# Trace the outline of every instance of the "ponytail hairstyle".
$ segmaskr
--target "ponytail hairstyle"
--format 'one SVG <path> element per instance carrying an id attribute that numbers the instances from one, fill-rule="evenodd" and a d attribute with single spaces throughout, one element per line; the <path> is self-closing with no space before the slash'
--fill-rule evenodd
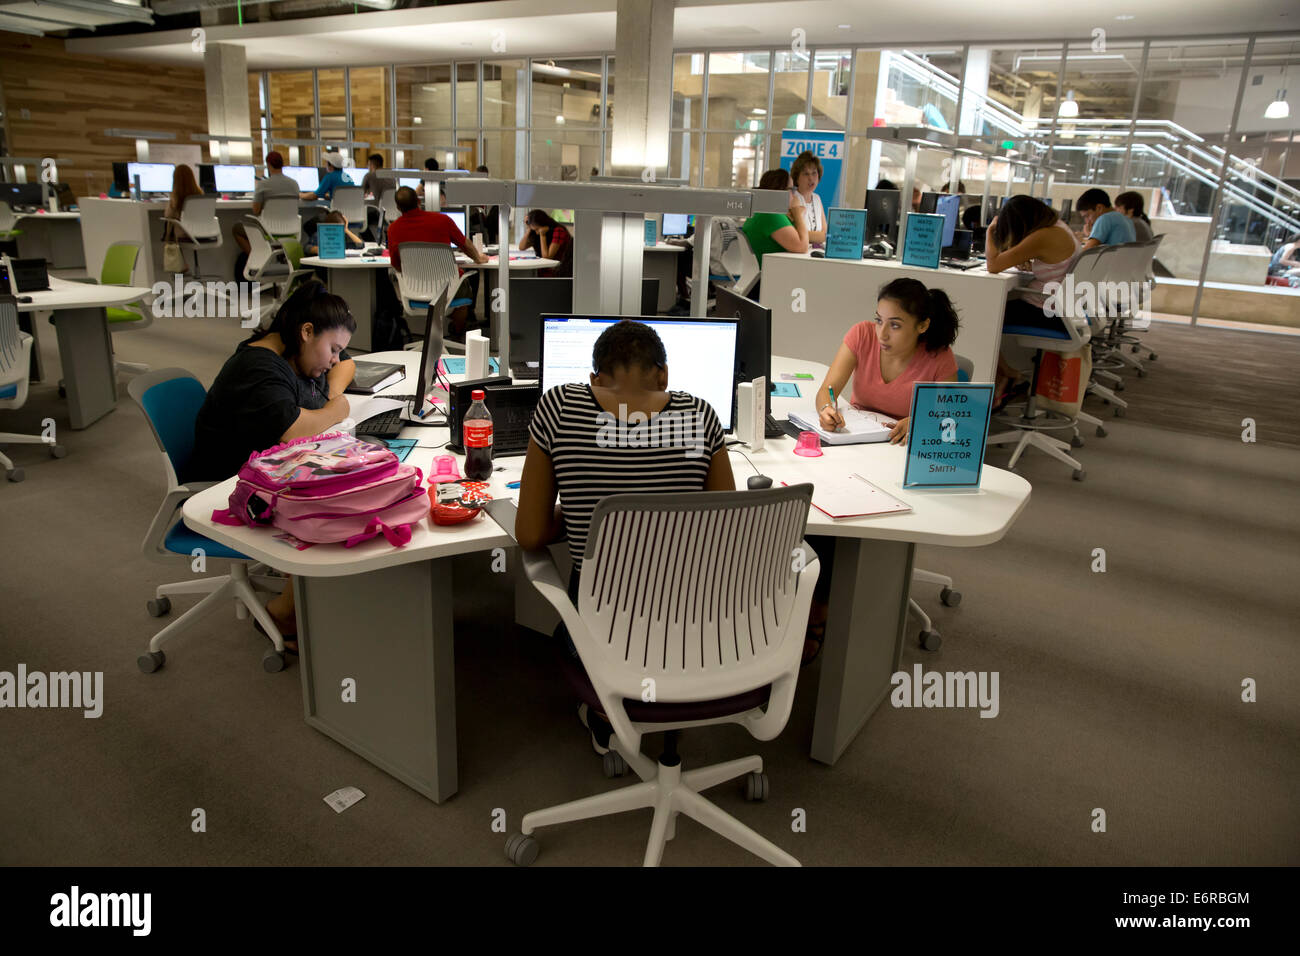
<path id="1" fill-rule="evenodd" d="M 1142 220 L 1150 226 L 1150 221 L 1144 211 L 1144 202 L 1141 194 L 1135 191 L 1127 191 L 1115 196 L 1114 205 L 1122 210 L 1131 211 L 1134 217 Z"/>
<path id="2" fill-rule="evenodd" d="M 959 325 L 957 313 L 949 296 L 939 288 L 928 288 L 918 280 L 910 278 L 898 278 L 881 287 L 878 294 L 878 300 L 888 299 L 899 304 L 904 311 L 918 322 L 929 319 L 929 327 L 918 336 L 928 352 L 937 352 L 949 347 L 955 342 Z"/>
<path id="3" fill-rule="evenodd" d="M 301 350 L 301 327 L 310 322 L 316 335 L 338 327 L 346 328 L 349 333 L 356 333 L 356 322 L 343 298 L 329 293 L 322 282 L 314 278 L 305 282 L 283 303 L 266 332 L 258 331 L 246 341 L 254 341 L 272 333 L 279 334 L 284 346 L 283 358 L 291 359 Z"/>

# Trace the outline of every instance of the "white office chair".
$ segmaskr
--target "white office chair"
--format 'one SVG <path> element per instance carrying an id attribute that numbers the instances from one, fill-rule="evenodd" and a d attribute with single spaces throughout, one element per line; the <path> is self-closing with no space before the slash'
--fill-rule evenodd
<path id="1" fill-rule="evenodd" d="M 285 669 L 284 641 L 257 592 L 274 593 L 281 590 L 286 580 L 265 575 L 266 567 L 220 543 L 188 528 L 178 515 L 183 503 L 191 496 L 216 482 L 188 480 L 194 445 L 194 422 L 206 395 L 203 386 L 189 371 L 168 367 L 147 373 L 132 380 L 127 387 L 131 398 L 141 407 L 161 451 L 167 491 L 141 546 L 146 558 L 175 565 L 179 560 L 191 565 L 196 549 L 201 549 L 206 559 L 230 561 L 229 574 L 206 578 L 189 577 L 182 582 L 160 585 L 146 607 L 151 617 L 163 617 L 171 611 L 171 596 L 197 594 L 205 595 L 196 605 L 152 637 L 148 651 L 137 658 L 137 664 L 144 673 L 153 673 L 165 664 L 162 643 L 195 622 L 213 605 L 233 600 L 237 619 L 246 620 L 251 612 L 273 644 L 263 655 L 263 669 L 273 673 Z"/>
<path id="2" fill-rule="evenodd" d="M 331 211 L 340 211 L 346 216 L 349 227 L 359 227 L 363 230 L 367 223 L 366 205 L 364 199 L 364 192 L 360 186 L 336 186 L 331 197 L 330 206 Z"/>
<path id="3" fill-rule="evenodd" d="M 1099 297 L 1094 312 L 1088 316 L 1092 340 L 1094 361 L 1091 379 L 1086 393 L 1098 396 L 1107 404 L 1113 406 L 1115 417 L 1123 417 L 1129 403 L 1116 394 L 1124 389 L 1124 384 L 1117 371 L 1123 363 L 1110 356 L 1104 341 L 1107 326 L 1105 297 Z M 1072 270 L 1077 288 L 1081 288 L 1083 283 L 1091 283 L 1094 290 L 1103 290 L 1106 283 L 1119 275 L 1118 270 L 1112 270 L 1117 246 L 1098 246 L 1077 258 Z M 1106 430 L 1101 420 L 1089 415 L 1080 415 L 1081 419 L 1095 424 L 1097 437 L 1105 437 Z"/>
<path id="4" fill-rule="evenodd" d="M 163 222 L 173 227 L 177 242 L 192 245 L 194 260 L 194 278 L 202 278 L 205 274 L 201 270 L 199 256 L 201 250 L 220 248 L 223 244 L 223 238 L 216 212 L 217 197 L 193 195 L 185 200 L 179 220 L 163 217 Z"/>
<path id="5" fill-rule="evenodd" d="M 1083 481 L 1086 473 L 1082 465 L 1068 454 L 1071 444 L 1044 433 L 1068 428 L 1077 435 L 1078 417 L 1038 409 L 1036 392 L 1039 382 L 1042 354 L 1047 351 L 1063 353 L 1079 350 L 1091 341 L 1089 319 L 1076 319 L 1066 315 L 1057 317 L 1055 328 L 1003 324 L 1003 335 L 1034 351 L 1033 368 L 1027 399 L 1019 416 L 998 415 L 999 422 L 1010 426 L 1010 431 L 988 436 L 987 445 L 1015 443 L 1016 447 L 1007 466 L 1012 471 L 1027 447 L 1034 447 L 1071 466 L 1073 479 Z M 1071 268 L 1078 283 L 1080 275 L 1091 275 L 1098 259 L 1105 255 L 1105 247 L 1096 247 L 1079 253 Z M 1018 402 L 1009 408 L 1022 407 Z"/>
<path id="6" fill-rule="evenodd" d="M 294 269 L 291 258 L 279 240 L 274 238 L 260 218 L 250 215 L 246 217 L 246 233 L 250 246 L 250 250 L 243 274 L 246 280 L 257 284 L 259 306 L 257 315 L 258 327 L 264 329 L 268 328 L 273 315 L 300 279 L 311 274 L 311 269 Z"/>
<path id="7" fill-rule="evenodd" d="M 395 196 L 396 188 L 382 189 L 377 203 L 381 212 L 381 233 L 385 240 L 388 226 L 399 218 L 401 213 L 397 206 Z"/>
<path id="8" fill-rule="evenodd" d="M 302 219 L 299 209 L 299 199 L 289 197 L 274 197 L 266 199 L 261 213 L 257 218 L 270 236 L 276 238 L 290 238 L 296 240 L 300 239 L 302 228 Z"/>
<path id="9" fill-rule="evenodd" d="M 616 495 L 601 500 L 594 510 L 575 606 L 548 551 L 523 553 L 523 566 L 530 581 L 562 616 L 581 663 L 564 654 L 569 679 L 589 707 L 603 711 L 614 729 L 608 745 L 640 776 L 642 783 L 524 815 L 520 832 L 508 840 L 506 851 L 511 861 L 525 866 L 536 858 L 539 844 L 530 835 L 538 827 L 644 808 L 655 809 L 643 864 L 657 867 L 681 812 L 769 862 L 780 865 L 799 865 L 796 859 L 700 795 L 700 791 L 745 775 L 749 799 L 765 799 L 768 787 L 761 756 L 751 756 L 684 772 L 676 750 L 676 732 L 683 728 L 737 722 L 759 741 L 776 738 L 788 720 L 800 666 L 804 630 L 820 564 L 803 537 L 813 486 L 806 484 L 760 491 Z M 657 763 L 641 753 L 642 735 L 665 730 L 665 751 Z"/>
<path id="10" fill-rule="evenodd" d="M 25 404 L 28 392 L 30 354 L 33 344 L 33 337 L 19 329 L 16 297 L 0 293 L 0 409 L 18 409 Z M 52 457 L 61 458 L 67 454 L 64 447 L 51 441 L 42 435 L 34 435 L 0 432 L 0 445 L 15 444 L 46 444 Z M 0 452 L 0 462 L 10 482 L 20 482 L 26 477 L 23 469 L 14 465 L 11 459 Z"/>
<path id="11" fill-rule="evenodd" d="M 409 326 L 423 333 L 426 326 L 416 320 L 436 323 L 434 335 L 440 355 L 444 348 L 464 352 L 464 343 L 446 343 L 446 314 L 453 309 L 472 302 L 468 295 L 469 274 L 460 277 L 453 249 L 448 244 L 404 242 L 400 244 L 401 271 L 390 268 L 390 274 Z"/>

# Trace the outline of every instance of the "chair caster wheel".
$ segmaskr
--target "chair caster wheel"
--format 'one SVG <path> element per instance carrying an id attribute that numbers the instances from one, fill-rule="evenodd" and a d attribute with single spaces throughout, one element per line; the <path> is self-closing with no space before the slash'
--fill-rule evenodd
<path id="1" fill-rule="evenodd" d="M 1139 378 L 1145 378 L 1147 374 L 1145 369 L 1140 369 L 1136 371 Z"/>
<path id="2" fill-rule="evenodd" d="M 505 854 L 508 860 L 519 866 L 529 866 L 537 859 L 540 848 L 538 842 L 532 837 L 519 833 L 515 833 L 508 838 L 505 848 Z"/>
<path id="3" fill-rule="evenodd" d="M 602 768 L 605 777 L 612 778 L 624 776 L 628 770 L 627 763 L 621 755 L 611 749 L 610 751 L 602 755 Z"/>
<path id="4" fill-rule="evenodd" d="M 1096 430 L 1097 437 L 1106 437 L 1108 433 L 1104 427 L 1104 426 L 1099 425 Z"/>
<path id="5" fill-rule="evenodd" d="M 49 447 L 51 457 L 58 459 L 66 457 L 67 453 L 65 446 L 54 444 Z"/>
<path id="6" fill-rule="evenodd" d="M 6 476 L 9 481 L 15 483 L 22 482 L 25 478 L 25 471 L 21 468 L 13 468 L 6 471 Z"/>
<path id="7" fill-rule="evenodd" d="M 1102 404 L 1105 405 L 1109 405 L 1110 403 L 1109 399 L 1103 398 L 1102 400 Z"/>
<path id="8" fill-rule="evenodd" d="M 60 398 L 66 398 L 67 393 L 66 388 L 64 384 L 60 383 L 57 388 L 58 394 Z"/>
<path id="9" fill-rule="evenodd" d="M 1125 386 L 1123 382 L 1117 382 L 1114 387 L 1114 391 L 1121 392 L 1125 390 Z"/>
<path id="10" fill-rule="evenodd" d="M 1154 353 L 1150 353 L 1148 357 L 1149 362 L 1150 361 L 1156 361 L 1158 356 Z"/>
<path id="11" fill-rule="evenodd" d="M 752 802 L 760 802 L 766 800 L 770 793 L 770 782 L 768 776 L 759 770 L 746 775 L 744 782 L 745 800 Z"/>
<path id="12" fill-rule="evenodd" d="M 265 672 L 272 673 L 277 673 L 284 670 L 286 666 L 285 657 L 284 653 L 277 651 L 272 647 L 265 652 L 262 659 L 262 665 Z"/>
<path id="13" fill-rule="evenodd" d="M 940 597 L 942 603 L 946 606 L 951 607 L 955 607 L 959 606 L 962 600 L 962 593 L 946 587 L 941 590 Z"/>
<path id="14" fill-rule="evenodd" d="M 171 609 L 171 603 L 169 597 L 163 596 L 163 597 L 148 600 L 146 605 L 148 613 L 155 618 L 167 615 Z"/>
<path id="15" fill-rule="evenodd" d="M 1133 345 L 1131 348 L 1131 352 L 1136 355 L 1140 351 L 1140 347 L 1137 345 Z"/>
<path id="16" fill-rule="evenodd" d="M 933 651 L 938 650 L 942 643 L 942 638 L 937 630 L 920 631 L 919 640 L 920 645 L 924 650 Z"/>
<path id="17" fill-rule="evenodd" d="M 161 651 L 156 652 L 150 652 L 140 655 L 137 659 L 137 664 L 140 670 L 146 674 L 154 673 L 164 665 L 165 661 L 165 654 Z"/>
<path id="18" fill-rule="evenodd" d="M 1074 480 L 1079 481 L 1084 481 L 1086 474 L 1086 472 L 1083 468 L 1074 470 L 1072 476 Z"/>
<path id="19" fill-rule="evenodd" d="M 1125 414 L 1125 410 L 1123 407 L 1117 406 L 1114 411 L 1114 416 L 1118 418 L 1122 418 Z"/>
<path id="20" fill-rule="evenodd" d="M 1076 434 L 1071 437 L 1070 441 L 1070 445 L 1075 448 L 1085 447 L 1085 442 L 1081 435 Z"/>

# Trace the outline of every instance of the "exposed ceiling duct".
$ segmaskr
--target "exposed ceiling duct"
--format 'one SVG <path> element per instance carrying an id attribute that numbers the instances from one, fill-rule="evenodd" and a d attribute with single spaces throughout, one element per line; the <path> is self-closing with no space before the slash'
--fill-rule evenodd
<path id="1" fill-rule="evenodd" d="M 93 31 L 102 26 L 131 23 L 152 26 L 154 22 L 153 12 L 132 0 L 0 0 L 0 30 L 38 36 L 51 32 L 78 30 Z"/>
<path id="2" fill-rule="evenodd" d="M 351 8 L 355 6 L 377 10 L 392 10 L 402 5 L 396 0 L 154 0 L 152 8 L 159 16 L 174 16 L 200 12 L 204 10 L 214 10 L 238 7 L 272 7 L 283 13 L 298 13 L 310 11 L 329 11 L 338 12 L 341 7 Z"/>

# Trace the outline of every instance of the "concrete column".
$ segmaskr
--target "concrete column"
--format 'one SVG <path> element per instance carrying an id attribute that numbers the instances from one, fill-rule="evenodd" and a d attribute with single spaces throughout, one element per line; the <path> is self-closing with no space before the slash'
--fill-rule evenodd
<path id="1" fill-rule="evenodd" d="M 618 0 L 616 34 L 616 104 L 611 145 L 611 173 L 615 175 L 639 175 L 649 166 L 659 178 L 667 175 L 673 62 L 672 51 L 675 0 Z"/>
<path id="2" fill-rule="evenodd" d="M 962 105 L 962 114 L 959 120 L 959 133 L 963 135 L 977 135 L 981 132 L 982 124 L 979 120 L 988 89 L 991 53 L 990 47 L 970 47 L 963 74 L 964 95 Z"/>
<path id="3" fill-rule="evenodd" d="M 247 63 L 245 49 L 242 45 L 223 43 L 208 43 L 204 53 L 208 131 L 216 135 L 251 136 Z M 251 143 L 233 141 L 229 146 L 229 156 L 232 163 L 251 163 Z"/>

